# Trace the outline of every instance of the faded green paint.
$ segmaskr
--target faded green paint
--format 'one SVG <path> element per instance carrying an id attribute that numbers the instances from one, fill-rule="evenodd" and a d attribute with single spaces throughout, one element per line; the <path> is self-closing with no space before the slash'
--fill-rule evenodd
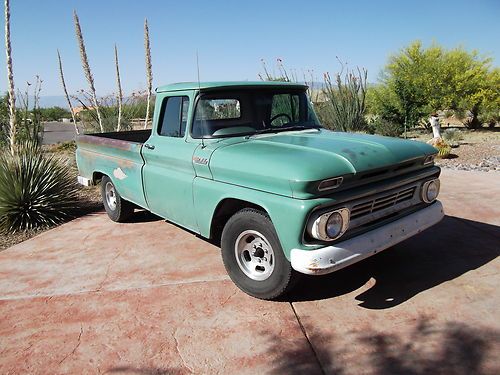
<path id="1" fill-rule="evenodd" d="M 239 199 L 260 206 L 268 212 L 274 224 L 287 258 L 292 248 L 313 249 L 318 247 L 303 244 L 302 236 L 308 215 L 316 206 L 334 203 L 339 195 L 344 198 L 350 191 L 321 193 L 316 189 L 320 181 L 333 177 L 344 176 L 344 186 L 354 183 L 359 174 L 375 171 L 408 162 L 412 167 L 405 172 L 424 168 L 423 161 L 426 156 L 436 152 L 434 148 L 424 143 L 377 136 L 333 132 L 322 129 L 203 140 L 190 138 L 190 129 L 196 98 L 200 91 L 229 88 L 269 87 L 306 88 L 302 85 L 271 82 L 218 82 L 214 83 L 184 83 L 158 87 L 152 132 L 146 143 L 154 146 L 154 150 L 143 147 L 141 143 L 118 141 L 102 137 L 83 136 L 78 138 L 77 162 L 81 176 L 91 179 L 96 172 L 110 176 L 122 197 L 206 237 L 210 237 L 212 220 L 217 207 L 226 199 Z M 186 133 L 183 138 L 173 138 L 158 135 L 156 131 L 162 102 L 168 96 L 188 96 L 190 100 Z M 395 176 L 392 172 L 383 179 Z"/>
<path id="2" fill-rule="evenodd" d="M 159 119 L 159 110 L 155 110 L 153 120 L 154 126 L 147 144 L 154 146 L 154 149 L 143 148 L 142 152 L 145 162 L 143 169 L 143 179 L 144 191 L 149 210 L 191 230 L 197 231 L 195 212 L 192 199 L 193 193 L 192 189 L 195 172 L 192 161 L 192 156 L 198 144 L 193 142 L 187 142 L 185 138 L 169 137 L 159 135 L 156 129 Z M 188 123 L 190 122 L 194 97 L 194 91 L 178 91 L 174 93 L 159 93 L 156 98 L 155 109 L 160 109 L 164 99 L 170 96 L 187 96 L 190 100 L 188 114 Z"/>
<path id="3" fill-rule="evenodd" d="M 194 203 L 197 210 L 197 217 L 200 234 L 205 237 L 210 237 L 211 223 L 214 212 L 219 204 L 226 199 L 237 199 L 250 202 L 263 208 L 269 215 L 275 227 L 286 256 L 289 257 L 291 248 L 312 249 L 318 248 L 320 246 L 303 245 L 302 238 L 305 221 L 309 213 L 314 207 L 331 202 L 333 200 L 326 198 L 320 198 L 309 200 L 303 200 L 264 192 L 244 187 L 201 178 L 196 178 L 194 182 Z"/>
<path id="4" fill-rule="evenodd" d="M 76 153 L 77 162 L 80 175 L 93 180 L 94 174 L 99 173 L 109 176 L 113 181 L 119 193 L 130 201 L 140 206 L 145 207 L 146 203 L 143 191 L 141 171 L 144 163 L 141 153 L 142 144 L 129 142 L 129 150 L 114 146 L 112 142 L 102 142 L 104 144 L 92 143 L 88 140 L 95 137 L 80 136 L 77 141 L 78 147 Z"/>
<path id="5" fill-rule="evenodd" d="M 319 195 L 317 191 L 313 192 L 307 190 L 311 182 L 318 182 L 331 177 L 351 175 L 390 166 L 418 158 L 421 164 L 426 155 L 435 153 L 435 149 L 424 143 L 393 138 L 367 135 L 334 132 L 326 130 L 310 130 L 295 132 L 273 134 L 251 137 L 240 137 L 240 142 L 236 142 L 232 138 L 232 144 L 215 152 L 210 161 L 210 169 L 215 180 L 231 183 L 277 194 L 306 199 Z"/>

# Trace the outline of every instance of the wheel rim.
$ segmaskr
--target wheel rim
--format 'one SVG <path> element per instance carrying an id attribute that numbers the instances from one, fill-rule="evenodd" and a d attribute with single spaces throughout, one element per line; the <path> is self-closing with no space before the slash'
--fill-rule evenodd
<path id="1" fill-rule="evenodd" d="M 274 269 L 275 261 L 274 251 L 265 237 L 259 232 L 252 230 L 246 230 L 239 235 L 235 243 L 235 254 L 238 265 L 245 275 L 254 280 L 261 281 L 265 280 L 270 277 Z"/>
<path id="2" fill-rule="evenodd" d="M 116 193 L 114 185 L 110 182 L 107 182 L 105 188 L 105 195 L 107 204 L 110 209 L 114 211 L 116 208 L 117 202 Z"/>

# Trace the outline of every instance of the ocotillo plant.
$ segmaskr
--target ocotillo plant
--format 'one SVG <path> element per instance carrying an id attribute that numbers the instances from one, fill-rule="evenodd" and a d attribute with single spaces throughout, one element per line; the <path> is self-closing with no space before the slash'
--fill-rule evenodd
<path id="1" fill-rule="evenodd" d="M 65 81 L 63 70 L 62 62 L 59 50 L 57 50 L 58 60 L 59 66 L 59 70 L 61 82 L 63 89 L 71 114 L 76 134 L 79 134 L 79 131 L 77 125 L 73 107 L 68 93 Z"/>
<path id="2" fill-rule="evenodd" d="M 146 129 L 148 124 L 150 108 L 150 104 L 152 88 L 152 82 L 153 78 L 152 73 L 151 52 L 149 34 L 149 29 L 147 19 L 145 19 L 144 28 L 145 57 L 146 68 L 147 84 L 147 97 L 146 116 L 144 125 L 144 129 Z"/>
<path id="3" fill-rule="evenodd" d="M 4 4 L 5 8 L 5 42 L 6 58 L 6 62 L 8 81 L 8 90 L 9 128 L 9 138 L 10 150 L 13 155 L 15 151 L 16 131 L 16 119 L 15 96 L 15 91 L 13 74 L 12 53 L 10 37 L 10 0 L 5 0 Z"/>
<path id="4" fill-rule="evenodd" d="M 80 52 L 82 67 L 84 71 L 85 76 L 89 85 L 89 90 L 91 94 L 94 108 L 95 109 L 99 125 L 101 132 L 104 132 L 103 128 L 101 116 L 97 99 L 93 76 L 89 64 L 84 41 L 78 16 L 75 10 L 74 15 L 75 30 Z"/>
<path id="5" fill-rule="evenodd" d="M 116 78 L 117 82 L 117 96 L 118 112 L 117 127 L 117 131 L 120 131 L 122 113 L 122 109 L 123 95 L 120 76 L 119 66 L 118 53 L 116 43 L 114 47 L 115 57 Z"/>
<path id="6" fill-rule="evenodd" d="M 324 93 L 327 99 L 328 115 L 332 128 L 341 131 L 355 131 L 364 129 L 365 125 L 364 116 L 365 106 L 367 71 L 365 69 L 361 70 L 358 67 L 357 72 L 347 70 L 345 73 L 341 72 L 335 75 L 335 80 L 333 81 L 328 72 L 324 74 L 324 83 L 325 81 Z"/>
<path id="7" fill-rule="evenodd" d="M 26 88 L 23 94 L 19 89 L 18 92 L 18 100 L 22 105 L 22 113 L 23 113 L 21 121 L 17 121 L 17 126 L 16 143 L 21 144 L 28 142 L 35 146 L 39 146 L 41 140 L 39 135 L 42 130 L 40 111 L 40 103 L 39 103 L 43 80 L 42 81 L 38 75 L 35 78 L 34 86 L 30 82 L 26 82 Z M 33 86 L 33 104 L 31 111 L 29 102 L 30 94 L 30 87 Z"/>

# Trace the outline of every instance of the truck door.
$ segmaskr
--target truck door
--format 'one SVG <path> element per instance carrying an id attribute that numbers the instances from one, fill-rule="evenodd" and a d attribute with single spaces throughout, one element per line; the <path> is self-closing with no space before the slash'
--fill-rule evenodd
<path id="1" fill-rule="evenodd" d="M 143 169 L 143 183 L 145 196 L 149 209 L 153 212 L 171 221 L 194 231 L 198 232 L 194 211 L 192 189 L 195 173 L 192 162 L 193 153 L 198 144 L 185 141 L 186 127 L 190 120 L 192 101 L 192 92 L 179 92 L 158 93 L 154 112 L 152 132 L 150 137 L 143 147 L 143 155 L 145 162 Z"/>

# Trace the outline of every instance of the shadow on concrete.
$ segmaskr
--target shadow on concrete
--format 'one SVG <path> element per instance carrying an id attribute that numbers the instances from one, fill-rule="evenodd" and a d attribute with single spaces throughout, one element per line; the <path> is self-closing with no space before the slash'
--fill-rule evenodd
<path id="1" fill-rule="evenodd" d="M 360 301 L 360 306 L 370 309 L 381 309 L 390 308 L 406 301 L 422 291 L 432 288 L 446 281 L 451 280 L 467 272 L 478 268 L 491 261 L 500 255 L 500 227 L 459 218 L 446 216 L 440 223 L 422 233 L 362 262 L 325 276 L 304 276 L 295 289 L 285 300 L 292 302 L 326 299 L 352 292 L 366 284 L 372 277 L 376 284 L 355 298 Z"/>
<path id="2" fill-rule="evenodd" d="M 154 214 L 147 210 L 143 209 L 138 209 L 123 223 L 142 223 L 159 221 L 164 219 Z"/>
<path id="3" fill-rule="evenodd" d="M 451 323 L 435 325 L 425 318 L 420 318 L 407 334 L 387 334 L 371 330 L 350 334 L 346 337 L 335 337 L 331 335 L 313 334 L 298 347 L 283 344 L 283 340 L 279 337 L 269 336 L 271 358 L 277 356 L 275 363 L 279 366 L 273 370 L 272 374 L 301 374 L 306 373 L 351 374 L 355 373 L 416 375 L 431 374 L 472 374 L 485 375 L 498 373 L 499 366 L 495 351 L 500 343 L 500 332 L 489 329 L 481 329 L 460 323 Z M 319 367 L 317 371 L 301 368 L 297 363 L 298 359 L 313 355 L 315 357 Z"/>
<path id="4" fill-rule="evenodd" d="M 122 366 L 118 367 L 114 367 L 105 371 L 105 373 L 112 373 L 140 375 L 179 375 L 189 373 L 185 369 L 175 368 L 159 368 L 149 367 L 141 368 L 129 366 Z"/>

